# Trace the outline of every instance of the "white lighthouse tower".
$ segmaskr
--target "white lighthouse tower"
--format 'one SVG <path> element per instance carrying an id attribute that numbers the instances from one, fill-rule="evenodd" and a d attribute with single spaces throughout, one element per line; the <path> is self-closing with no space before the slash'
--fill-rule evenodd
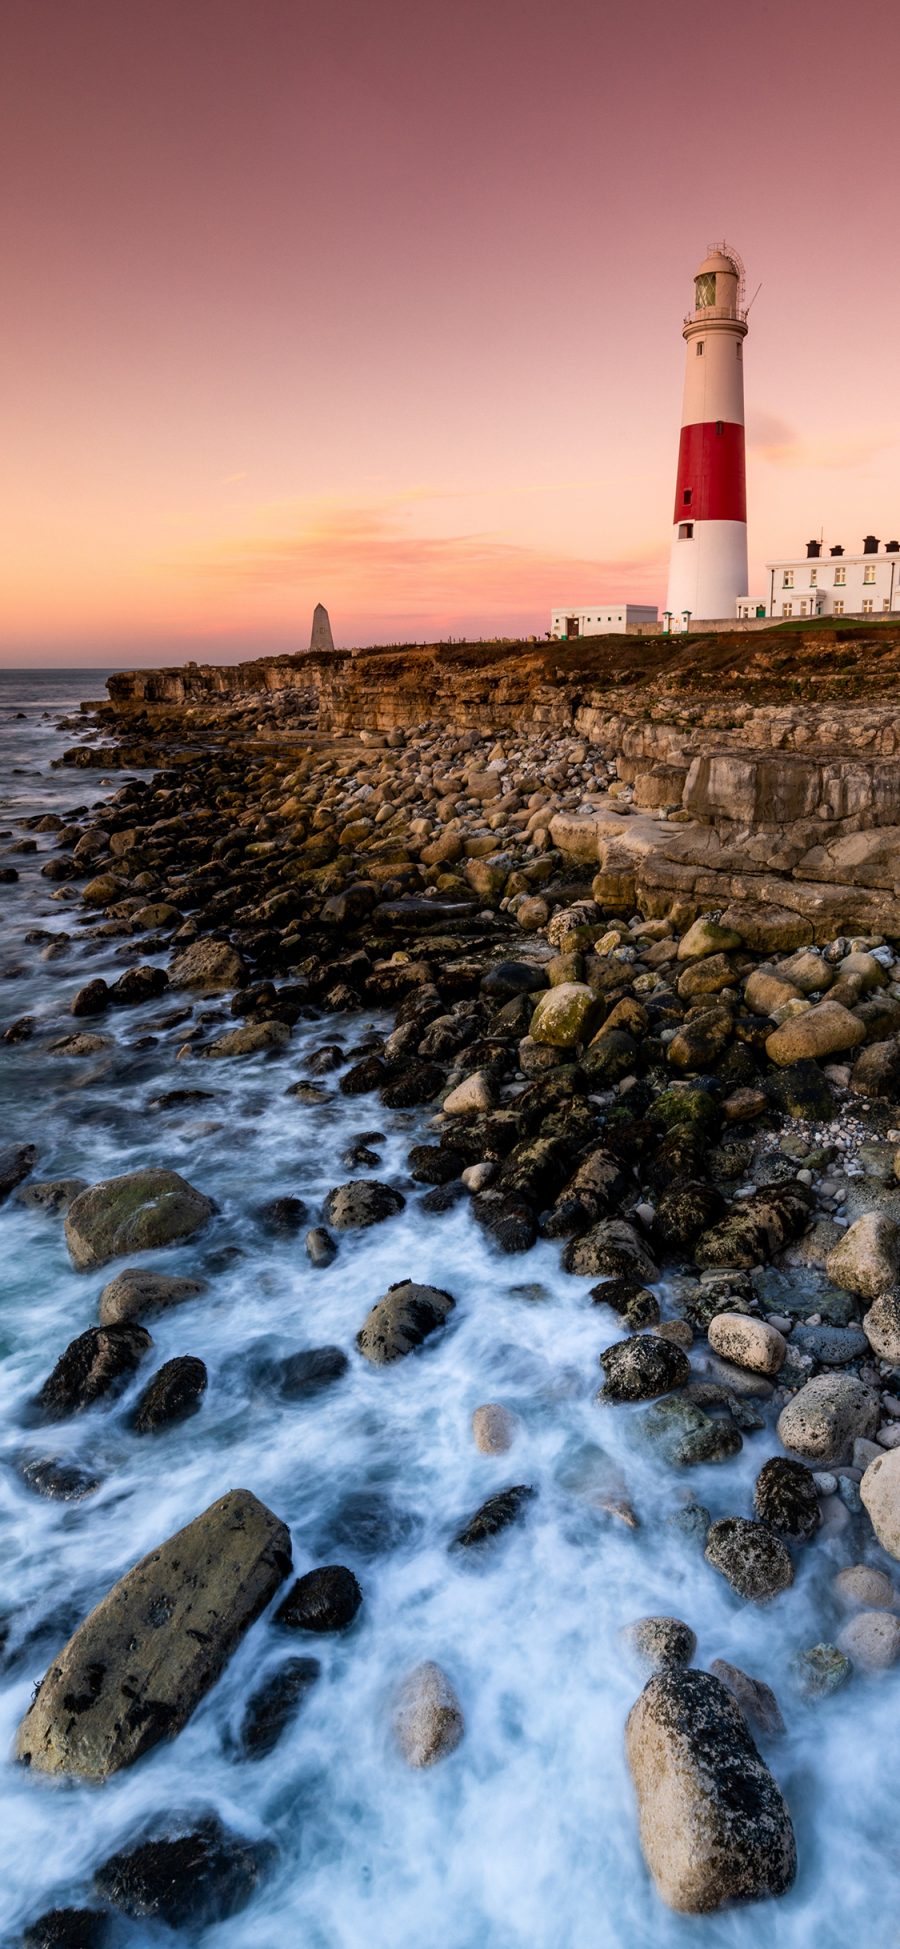
<path id="1" fill-rule="evenodd" d="M 688 628 L 689 621 L 735 617 L 737 599 L 748 593 L 743 372 L 743 345 L 748 329 L 744 297 L 744 270 L 738 254 L 724 243 L 713 247 L 696 273 L 694 310 L 685 318 L 686 365 L 667 609 L 670 629 Z"/>

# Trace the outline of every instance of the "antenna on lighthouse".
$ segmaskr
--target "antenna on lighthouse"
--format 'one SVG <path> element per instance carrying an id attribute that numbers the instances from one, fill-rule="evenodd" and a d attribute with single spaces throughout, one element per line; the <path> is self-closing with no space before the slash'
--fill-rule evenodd
<path id="1" fill-rule="evenodd" d="M 747 316 L 752 306 L 762 287 L 762 281 L 761 281 L 745 309 L 745 316 Z"/>

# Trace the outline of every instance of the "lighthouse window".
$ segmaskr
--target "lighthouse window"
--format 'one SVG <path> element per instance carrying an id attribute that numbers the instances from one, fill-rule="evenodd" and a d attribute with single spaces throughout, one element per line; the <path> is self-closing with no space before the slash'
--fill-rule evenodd
<path id="1" fill-rule="evenodd" d="M 696 356 L 702 356 L 704 352 L 704 343 L 702 340 L 698 340 L 696 344 Z"/>
<path id="2" fill-rule="evenodd" d="M 716 274 L 705 274 L 697 277 L 695 281 L 696 303 L 696 308 L 700 309 L 714 306 L 716 301 Z"/>
<path id="3" fill-rule="evenodd" d="M 690 505 L 692 498 L 692 489 L 688 488 L 683 491 L 683 501 L 685 505 Z"/>
<path id="4" fill-rule="evenodd" d="M 694 526 L 693 522 L 681 522 L 678 528 L 678 539 L 689 539 L 693 538 Z"/>
<path id="5" fill-rule="evenodd" d="M 724 434 L 724 422 L 718 419 L 716 423 L 716 435 L 720 437 Z"/>

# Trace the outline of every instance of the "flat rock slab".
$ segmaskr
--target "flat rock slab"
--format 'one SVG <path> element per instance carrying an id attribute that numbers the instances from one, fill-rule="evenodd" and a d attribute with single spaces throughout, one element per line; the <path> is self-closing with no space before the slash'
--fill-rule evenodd
<path id="1" fill-rule="evenodd" d="M 115 1257 L 181 1243 L 205 1226 L 216 1210 L 214 1202 L 172 1170 L 147 1168 L 94 1184 L 74 1199 L 65 1216 L 65 1235 L 72 1261 L 79 1271 L 102 1266 Z"/>
<path id="2" fill-rule="evenodd" d="M 730 1692 L 715 1677 L 700 1671 L 671 1668 L 652 1677 L 629 1714 L 626 1731 L 627 1758 L 638 1797 L 641 1845 L 660 1897 L 674 1910 L 694 1914 L 711 1912 L 731 1901 L 760 1899 L 785 1893 L 796 1874 L 796 1846 L 789 1812 L 777 1784 L 757 1751 L 744 1718 Z"/>
<path id="3" fill-rule="evenodd" d="M 81 1625 L 50 1668 L 20 1726 L 17 1739 L 17 1757 L 40 1771 L 100 1780 L 129 1765 L 162 1739 L 175 1737 L 219 1675 L 240 1639 L 271 1599 L 291 1567 L 291 1541 L 286 1526 L 247 1490 L 235 1490 L 220 1498 L 198 1518 L 136 1564 L 112 1589 Z"/>

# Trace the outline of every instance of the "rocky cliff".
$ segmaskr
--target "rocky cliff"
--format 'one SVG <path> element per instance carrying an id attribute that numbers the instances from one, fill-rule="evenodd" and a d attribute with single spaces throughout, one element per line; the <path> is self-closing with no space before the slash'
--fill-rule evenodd
<path id="1" fill-rule="evenodd" d="M 607 637 L 567 643 L 433 645 L 265 659 L 231 667 L 197 666 L 120 674 L 109 681 L 111 716 L 120 732 L 178 730 L 196 737 L 230 726 L 267 739 L 314 726 L 321 736 L 367 738 L 435 723 L 457 731 L 577 734 L 616 765 L 615 811 L 587 810 L 580 824 L 568 813 L 555 823 L 554 842 L 564 857 L 596 865 L 608 900 L 656 913 L 736 905 L 745 913 L 765 908 L 784 945 L 832 936 L 838 927 L 900 935 L 900 625 L 839 624 L 671 639 Z"/>

